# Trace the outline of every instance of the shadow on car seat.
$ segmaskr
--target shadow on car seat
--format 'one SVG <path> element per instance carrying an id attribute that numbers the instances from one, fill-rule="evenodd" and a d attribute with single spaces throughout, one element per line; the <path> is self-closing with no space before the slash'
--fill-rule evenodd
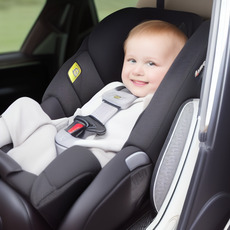
<path id="1" fill-rule="evenodd" d="M 200 17 L 191 13 L 171 11 L 152 8 L 127 8 L 114 13 L 101 22 L 84 42 L 75 55 L 66 62 L 57 74 L 46 91 L 43 98 L 42 107 L 52 119 L 72 115 L 76 109 L 84 104 L 107 83 L 120 79 L 123 60 L 123 43 L 130 29 L 144 20 L 153 19 L 160 19 L 174 24 L 183 30 L 190 39 L 178 56 L 162 82 L 149 105 L 140 117 L 123 149 L 101 170 L 94 158 L 90 158 L 89 150 L 80 147 L 74 146 L 59 156 L 38 176 L 32 174 L 22 170 L 17 164 L 2 151 L 0 151 L 0 230 L 2 225 L 4 230 L 21 229 L 60 229 L 64 230 L 79 229 L 116 229 L 136 212 L 140 207 L 148 191 L 153 169 L 173 120 L 181 104 L 188 99 L 199 97 L 201 81 L 199 77 L 195 78 L 194 73 L 205 60 L 207 40 L 202 34 L 202 29 L 199 29 L 192 35 L 203 21 Z M 81 67 L 81 75 L 72 83 L 68 76 L 68 71 L 75 62 Z M 81 165 L 87 166 L 86 172 L 81 170 Z"/>

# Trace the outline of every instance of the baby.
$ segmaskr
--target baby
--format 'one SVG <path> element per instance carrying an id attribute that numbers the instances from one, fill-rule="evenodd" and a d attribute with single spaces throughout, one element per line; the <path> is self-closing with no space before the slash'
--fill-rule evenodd
<path id="1" fill-rule="evenodd" d="M 166 22 L 156 20 L 152 20 L 141 23 L 131 30 L 124 44 L 124 60 L 121 78 L 123 83 L 119 82 L 114 82 L 107 85 L 100 91 L 87 103 L 81 108 L 77 109 L 73 116 L 56 120 L 52 120 L 43 111 L 38 103 L 31 99 L 26 97 L 16 100 L 2 115 L 0 119 L 0 147 L 13 142 L 13 148 L 7 154 L 11 157 L 25 170 L 35 174 L 39 175 L 50 162 L 57 156 L 57 152 L 55 142 L 55 137 L 65 128 L 69 126 L 77 115 L 84 116 L 92 114 L 102 102 L 102 98 L 105 92 L 124 85 L 136 98 L 127 109 L 120 110 L 105 123 L 106 131 L 105 135 L 91 135 L 85 138 L 76 138 L 75 144 L 89 148 L 99 161 L 102 167 L 118 152 L 119 152 L 126 141 L 139 116 L 147 106 L 175 58 L 183 47 L 187 39 L 185 35 L 176 27 Z"/>

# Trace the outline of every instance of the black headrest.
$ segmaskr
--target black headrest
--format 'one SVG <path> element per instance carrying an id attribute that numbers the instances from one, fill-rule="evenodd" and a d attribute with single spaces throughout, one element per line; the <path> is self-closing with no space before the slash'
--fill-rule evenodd
<path id="1" fill-rule="evenodd" d="M 88 51 L 95 64 L 100 75 L 104 83 L 106 84 L 112 81 L 120 80 L 121 71 L 123 62 L 123 43 L 127 36 L 130 30 L 138 24 L 144 21 L 154 19 L 163 20 L 171 23 L 182 29 L 189 38 L 201 23 L 201 18 L 195 14 L 175 11 L 171 11 L 153 8 L 127 8 L 116 12 L 112 14 L 100 23 L 91 34 L 88 41 Z"/>

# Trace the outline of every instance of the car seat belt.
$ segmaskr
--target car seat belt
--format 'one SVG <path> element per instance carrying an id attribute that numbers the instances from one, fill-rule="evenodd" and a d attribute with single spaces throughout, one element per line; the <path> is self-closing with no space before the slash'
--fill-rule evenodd
<path id="1" fill-rule="evenodd" d="M 76 137 L 86 138 L 88 136 L 94 134 L 101 135 L 105 134 L 106 130 L 104 124 L 119 111 L 126 109 L 131 106 L 134 101 L 137 97 L 132 94 L 128 89 L 123 86 L 121 86 L 114 89 L 110 90 L 106 92 L 102 95 L 102 103 L 98 107 L 91 115 L 85 116 L 81 116 L 77 115 L 74 119 L 73 123 L 66 128 L 65 130 L 73 136 Z"/>

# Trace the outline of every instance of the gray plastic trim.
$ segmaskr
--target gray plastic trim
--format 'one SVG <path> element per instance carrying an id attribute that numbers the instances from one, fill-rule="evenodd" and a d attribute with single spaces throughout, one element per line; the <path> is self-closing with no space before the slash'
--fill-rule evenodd
<path id="1" fill-rule="evenodd" d="M 126 164 L 130 171 L 132 171 L 141 166 L 149 164 L 151 162 L 148 156 L 145 152 L 140 151 L 138 152 L 137 152 L 133 154 L 126 158 L 125 163 L 126 161 Z"/>
<path id="2" fill-rule="evenodd" d="M 198 109 L 199 100 L 193 100 L 185 104 L 178 118 L 166 148 L 160 163 L 156 176 L 154 184 L 153 194 L 153 198 L 157 212 L 160 209 L 168 193 L 173 180 L 177 170 L 178 170 L 178 166 L 180 162 L 183 157 L 182 156 L 187 154 L 187 148 L 186 143 L 189 143 L 193 136 L 194 129 L 196 124 Z"/>

